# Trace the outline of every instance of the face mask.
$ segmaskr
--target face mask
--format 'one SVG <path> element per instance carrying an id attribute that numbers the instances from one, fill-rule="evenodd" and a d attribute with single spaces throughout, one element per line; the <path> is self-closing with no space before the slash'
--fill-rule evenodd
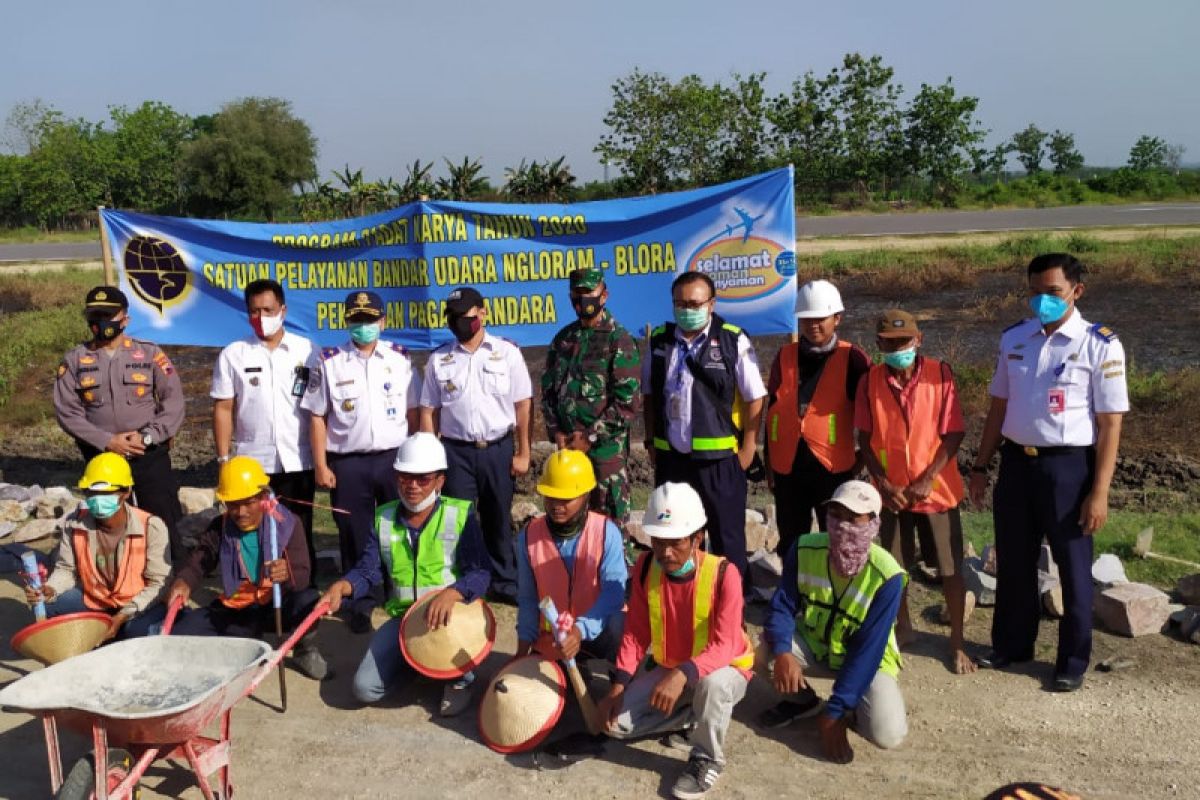
<path id="1" fill-rule="evenodd" d="M 572 304 L 579 318 L 587 320 L 595 317 L 600 314 L 604 307 L 604 303 L 600 301 L 599 297 L 586 296 L 584 297 L 577 297 L 572 299 Z"/>
<path id="2" fill-rule="evenodd" d="M 450 319 L 448 323 L 448 327 L 458 341 L 463 342 L 469 341 L 480 329 L 482 324 L 480 317 L 476 316 L 472 317 L 456 316 Z"/>
<path id="3" fill-rule="evenodd" d="M 668 576 L 676 578 L 683 577 L 691 573 L 695 568 L 694 559 L 690 556 L 686 563 L 676 570 L 667 572 Z"/>
<path id="4" fill-rule="evenodd" d="M 1030 298 L 1029 305 L 1033 312 L 1043 326 L 1052 324 L 1062 319 L 1069 309 L 1071 304 L 1056 295 L 1046 294 L 1040 294 Z"/>
<path id="5" fill-rule="evenodd" d="M 432 491 L 429 495 L 422 500 L 414 504 L 410 504 L 401 494 L 400 500 L 405 509 L 411 514 L 420 513 L 434 504 L 440 496 L 440 492 L 436 491 Z"/>
<path id="6" fill-rule="evenodd" d="M 674 307 L 674 318 L 677 324 L 685 331 L 697 331 L 702 329 L 708 324 L 709 318 L 709 312 L 707 308 L 693 309 Z"/>
<path id="7" fill-rule="evenodd" d="M 869 555 L 872 540 L 878 532 L 880 524 L 880 517 L 876 516 L 866 523 L 857 523 L 845 521 L 827 515 L 826 521 L 829 534 L 829 556 L 831 565 L 838 574 L 844 577 L 855 576 L 865 565 Z"/>
<path id="8" fill-rule="evenodd" d="M 107 342 L 112 340 L 119 336 L 124 330 L 124 321 L 105 320 L 103 321 L 93 321 L 88 324 L 96 340 L 100 342 Z"/>
<path id="9" fill-rule="evenodd" d="M 555 537 L 561 539 L 571 538 L 577 535 L 582 531 L 588 511 L 586 503 L 575 516 L 562 523 L 557 523 L 547 515 L 546 520 L 551 533 Z"/>
<path id="10" fill-rule="evenodd" d="M 262 314 L 257 317 L 250 317 L 250 323 L 257 337 L 261 340 L 265 340 L 269 339 L 277 333 L 283 326 L 283 313 L 273 316 Z"/>
<path id="11" fill-rule="evenodd" d="M 362 345 L 370 344 L 374 342 L 379 338 L 380 332 L 380 327 L 378 323 L 356 323 L 350 325 L 350 336 L 354 343 Z"/>
<path id="12" fill-rule="evenodd" d="M 101 495 L 90 495 L 85 498 L 85 503 L 91 515 L 97 519 L 107 519 L 113 517 L 119 510 L 122 502 L 120 496 L 116 494 L 105 494 Z"/>
<path id="13" fill-rule="evenodd" d="M 904 350 L 893 352 L 883 353 L 883 362 L 888 366 L 896 369 L 905 370 L 912 366 L 915 361 L 916 353 L 916 347 L 911 347 Z"/>

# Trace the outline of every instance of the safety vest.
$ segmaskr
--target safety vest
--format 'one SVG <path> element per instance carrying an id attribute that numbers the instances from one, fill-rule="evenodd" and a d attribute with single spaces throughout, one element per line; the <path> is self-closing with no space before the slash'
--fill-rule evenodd
<path id="1" fill-rule="evenodd" d="M 738 397 L 736 371 L 738 356 L 738 343 L 743 330 L 713 313 L 707 335 L 693 358 L 694 369 L 685 362 L 678 369 L 689 370 L 692 376 L 691 397 L 691 458 L 714 460 L 725 458 L 738 450 L 737 401 Z M 666 433 L 668 422 L 666 392 L 670 360 L 679 343 L 675 336 L 676 324 L 665 323 L 653 329 L 650 340 L 651 358 L 651 401 L 654 405 L 657 429 L 653 442 L 655 449 L 666 451 L 670 446 Z"/>
<path id="2" fill-rule="evenodd" d="M 378 533 L 381 558 L 392 584 L 391 593 L 385 604 L 386 611 L 393 617 L 399 616 L 421 596 L 454 584 L 459 578 L 455 557 L 458 541 L 470 515 L 471 502 L 443 496 L 419 533 L 417 551 L 413 552 L 406 525 L 395 521 L 401 501 L 393 501 L 379 506 L 376 511 L 376 529 Z"/>
<path id="3" fill-rule="evenodd" d="M 832 580 L 833 573 L 828 561 L 829 537 L 826 532 L 802 535 L 797 542 L 797 581 L 802 608 L 797 618 L 796 629 L 819 660 L 825 661 L 832 670 L 840 669 L 846 655 L 847 643 L 864 622 L 874 596 L 886 581 L 898 574 L 904 575 L 907 583 L 907 574 L 887 551 L 875 544 L 871 545 L 867 562 L 857 575 L 851 578 L 839 598 L 835 593 Z M 879 669 L 896 678 L 901 666 L 901 657 L 894 633 L 894 622 Z"/>
<path id="4" fill-rule="evenodd" d="M 853 436 L 853 401 L 847 396 L 846 385 L 852 344 L 839 340 L 833 352 L 826 360 L 811 399 L 801 415 L 799 407 L 799 343 L 790 343 L 781 348 L 778 354 L 780 370 L 780 384 L 773 402 L 768 409 L 768 446 L 770 466 L 777 474 L 791 474 L 800 438 L 804 439 L 812 453 L 823 466 L 832 473 L 847 472 L 856 463 Z"/>
<path id="5" fill-rule="evenodd" d="M 147 586 L 144 574 L 147 561 L 146 538 L 148 534 L 148 522 L 151 516 L 148 512 L 125 504 L 126 511 L 132 515 L 135 526 L 134 532 L 126 535 L 118 545 L 118 552 L 120 561 L 114 585 L 109 587 L 96 568 L 94 557 L 89 548 L 89 531 L 82 527 L 73 528 L 70 535 L 77 573 L 86 606 L 95 610 L 118 610 L 124 607 Z"/>
<path id="6" fill-rule="evenodd" d="M 576 618 L 587 612 L 595 605 L 601 590 L 600 568 L 603 558 L 607 517 L 589 510 L 575 550 L 572 573 L 568 574 L 565 563 L 553 540 L 545 515 L 532 519 L 526 528 L 526 548 L 537 589 L 538 598 L 551 597 L 559 613 L 566 611 Z M 554 637 L 547 622 L 543 618 L 535 647 L 544 654 L 553 654 Z"/>
<path id="7" fill-rule="evenodd" d="M 909 390 L 912 398 L 907 420 L 894 391 L 888 385 L 887 365 L 876 365 L 869 371 L 867 391 L 872 417 L 871 447 L 883 467 L 890 482 L 899 486 L 909 486 L 932 461 L 941 442 L 937 426 L 942 414 L 945 395 L 945 376 L 942 363 L 934 358 L 922 357 L 920 366 L 910 379 L 916 383 Z M 931 493 L 925 502 L 943 512 L 957 506 L 963 498 L 963 484 L 956 459 L 951 458 L 933 481 Z"/>
<path id="8" fill-rule="evenodd" d="M 700 561 L 696 568 L 692 616 L 690 623 L 692 634 L 692 646 L 688 658 L 695 658 L 709 646 L 712 633 L 711 618 L 718 585 L 726 560 L 719 556 L 701 551 L 697 551 Z M 656 663 L 671 670 L 688 659 L 672 657 L 667 651 L 665 631 L 687 623 L 683 620 L 667 619 L 662 597 L 663 570 L 649 553 L 642 557 L 650 560 L 646 583 L 646 589 L 652 654 Z M 754 651 L 751 641 L 743 629 L 744 647 L 742 653 L 731 661 L 730 666 L 745 670 L 751 669 L 754 661 Z"/>

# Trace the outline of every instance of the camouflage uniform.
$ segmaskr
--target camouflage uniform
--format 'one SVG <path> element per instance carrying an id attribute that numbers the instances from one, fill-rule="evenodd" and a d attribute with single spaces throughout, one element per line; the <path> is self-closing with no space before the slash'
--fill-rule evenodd
<path id="1" fill-rule="evenodd" d="M 549 437 L 553 441 L 558 433 L 568 435 L 580 430 L 592 442 L 588 454 L 594 467 L 598 484 L 591 497 L 591 507 L 609 515 L 623 528 L 629 512 L 630 496 L 626 473 L 630 427 L 637 413 L 640 400 L 640 352 L 629 332 L 605 308 L 596 327 L 587 329 L 577 320 L 559 331 L 548 350 L 545 370 L 541 377 L 542 410 Z M 592 291 L 603 281 L 603 273 L 594 269 L 580 269 L 571 274 L 571 290 Z"/>

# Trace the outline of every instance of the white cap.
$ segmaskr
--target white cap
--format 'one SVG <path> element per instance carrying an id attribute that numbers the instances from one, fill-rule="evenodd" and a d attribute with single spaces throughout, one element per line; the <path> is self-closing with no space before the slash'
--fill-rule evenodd
<path id="1" fill-rule="evenodd" d="M 664 483 L 655 489 L 650 497 L 643 521 L 643 530 L 649 537 L 664 539 L 683 539 L 695 533 L 706 525 L 707 519 L 700 497 L 692 487 L 683 483 Z"/>
<path id="2" fill-rule="evenodd" d="M 881 497 L 875 487 L 869 483 L 857 480 L 851 480 L 840 485 L 828 502 L 840 504 L 855 514 L 880 514 L 882 507 Z"/>
<path id="3" fill-rule="evenodd" d="M 417 432 L 408 437 L 399 447 L 393 466 L 394 471 L 412 474 L 426 474 L 447 470 L 447 461 L 444 447 L 436 435 L 428 432 Z"/>
<path id="4" fill-rule="evenodd" d="M 838 289 L 831 283 L 825 280 L 814 280 L 805 284 L 798 289 L 796 314 L 796 318 L 823 319 L 837 313 L 844 313 L 844 306 Z"/>

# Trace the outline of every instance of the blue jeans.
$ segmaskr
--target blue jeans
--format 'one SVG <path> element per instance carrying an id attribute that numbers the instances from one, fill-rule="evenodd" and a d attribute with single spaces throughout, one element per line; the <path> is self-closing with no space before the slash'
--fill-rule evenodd
<path id="1" fill-rule="evenodd" d="M 353 682 L 353 694 L 358 701 L 365 704 L 377 703 L 387 695 L 401 688 L 419 674 L 405 659 L 399 645 L 400 616 L 388 620 L 372 635 L 366 652 L 356 672 Z M 469 672 L 459 680 L 470 681 L 474 679 L 474 674 Z"/>
<path id="2" fill-rule="evenodd" d="M 136 638 L 158 633 L 166 616 L 167 608 L 164 603 L 156 602 L 147 609 L 126 622 L 118 633 L 117 639 Z M 93 610 L 86 605 L 81 588 L 75 587 L 56 596 L 54 601 L 46 604 L 48 618 Z"/>

